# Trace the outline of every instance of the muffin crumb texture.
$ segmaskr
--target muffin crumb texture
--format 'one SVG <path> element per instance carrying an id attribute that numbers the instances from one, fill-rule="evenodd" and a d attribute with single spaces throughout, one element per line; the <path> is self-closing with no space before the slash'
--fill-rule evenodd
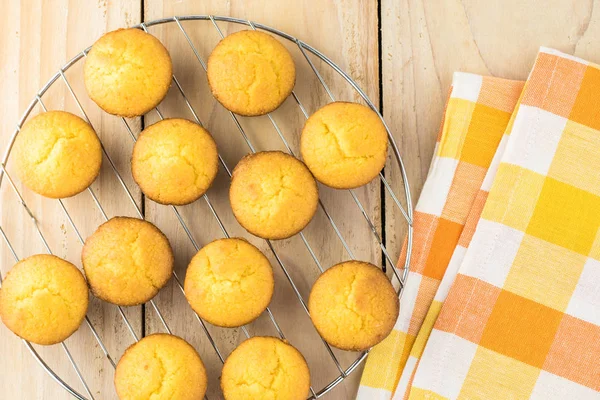
<path id="1" fill-rule="evenodd" d="M 120 29 L 107 33 L 94 43 L 85 60 L 84 69 L 84 81 L 89 97 L 105 111 L 111 114 L 128 117 L 140 116 L 146 113 L 158 105 L 167 94 L 172 78 L 172 66 L 171 59 L 167 50 L 157 38 L 139 29 L 131 28 L 129 29 Z"/>
<path id="2" fill-rule="evenodd" d="M 185 294 L 191 306 L 198 315 L 214 325 L 226 327 L 236 327 L 249 323 L 258 317 L 267 307 L 273 294 L 274 284 L 272 268 L 267 258 L 255 247 L 243 239 L 232 238 L 213 241 L 199 251 L 192 259 L 186 273 L 185 286 Z"/>
<path id="3" fill-rule="evenodd" d="M 317 185 L 310 172 L 302 162 L 287 154 L 277 151 L 269 151 L 249 155 L 243 158 L 234 169 L 230 189 L 230 201 L 233 212 L 239 223 L 252 234 L 266 239 L 282 239 L 290 237 L 299 232 L 307 225 L 315 214 L 318 203 L 318 192 Z"/>
<path id="4" fill-rule="evenodd" d="M 134 179 L 144 193 L 151 199 L 162 204 L 184 205 L 193 202 L 202 196 L 212 184 L 218 172 L 218 155 L 216 145 L 211 135 L 199 125 L 185 119 L 166 119 L 146 128 L 139 137 L 134 147 L 132 159 L 132 171 Z"/>
<path id="5" fill-rule="evenodd" d="M 43 254 L 31 256 L 17 263 L 7 275 L 0 290 L 0 316 L 7 327 L 21 338 L 37 344 L 46 345 L 56 344 L 66 339 L 77 330 L 86 315 L 88 304 L 88 289 L 84 278 L 80 271 L 72 264 L 56 256 Z"/>
<path id="6" fill-rule="evenodd" d="M 46 197 L 55 198 L 63 198 L 73 196 L 86 189 L 95 179 L 99 175 L 102 159 L 101 143 L 90 125 L 76 115 L 62 111 L 48 111 L 40 114 L 27 121 L 15 139 L 14 150 L 14 156 L 17 174 L 22 182 L 31 190 Z"/>
<path id="7" fill-rule="evenodd" d="M 295 67 L 291 56 L 285 47 L 273 37 L 263 32 L 245 30 L 226 36 L 215 48 L 208 59 L 207 74 L 210 87 L 215 98 L 226 108 L 238 114 L 248 116 L 263 115 L 276 109 L 291 94 L 295 81 Z"/>
<path id="8" fill-rule="evenodd" d="M 223 368 L 221 380 L 221 386 L 226 400 L 240 400 L 244 399 L 265 400 L 305 400 L 309 392 L 310 382 L 310 375 L 308 367 L 304 358 L 298 350 L 280 339 L 271 337 L 254 337 L 245 341 L 236 348 L 227 359 Z"/>
<path id="9" fill-rule="evenodd" d="M 349 261 L 335 265 L 324 272 L 316 281 L 311 291 L 308 306 L 312 320 L 317 330 L 328 343 L 341 349 L 358 351 L 368 349 L 383 340 L 391 331 L 396 321 L 399 310 L 399 300 L 393 287 L 383 272 L 372 264 L 356 261 Z"/>
<path id="10" fill-rule="evenodd" d="M 173 335 L 163 334 L 155 334 L 146 337 L 127 349 L 117 366 L 115 373 L 115 387 L 120 400 L 149 400 L 158 399 L 181 400 L 201 400 L 204 396 L 207 386 L 207 378 L 205 368 L 200 357 L 193 347 L 182 339 Z"/>
<path id="11" fill-rule="evenodd" d="M 303 129 L 301 137 L 301 150 L 302 158 L 317 180 L 328 186 L 339 189 L 346 189 L 358 187 L 367 184 L 376 177 L 385 165 L 387 154 L 388 141 L 387 132 L 378 115 L 368 107 L 355 103 L 335 102 L 322 107 L 308 119 Z"/>
<path id="12" fill-rule="evenodd" d="M 168 240 L 160 230 L 152 224 L 146 221 L 134 218 L 122 217 L 115 217 L 103 224 L 86 240 L 82 254 L 83 266 L 89 283 L 94 294 L 101 299 L 117 305 L 129 306 L 141 304 L 151 299 L 167 282 L 171 276 L 174 262 L 172 251 Z"/>

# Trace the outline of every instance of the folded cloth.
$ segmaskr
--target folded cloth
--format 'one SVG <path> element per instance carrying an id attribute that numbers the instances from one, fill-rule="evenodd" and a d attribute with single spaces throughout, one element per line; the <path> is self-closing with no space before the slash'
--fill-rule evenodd
<path id="1" fill-rule="evenodd" d="M 600 399 L 600 67 L 557 51 L 542 48 L 538 56 L 507 130 L 508 140 L 480 218 L 453 283 L 426 344 L 410 390 L 410 399 L 516 399 L 527 398 L 550 399 Z"/>
<path id="2" fill-rule="evenodd" d="M 373 348 L 367 360 L 358 395 L 358 399 L 390 399 L 397 385 L 416 338 L 421 328 L 449 262 L 460 239 L 471 208 L 482 200 L 477 198 L 482 182 L 504 132 L 523 86 L 522 82 L 456 72 L 431 166 L 414 214 L 414 238 L 409 274 L 400 305 L 400 315 L 393 331 L 383 342 Z M 404 265 L 406 254 L 404 248 L 398 265 Z"/>
<path id="3" fill-rule="evenodd" d="M 470 210 L 464 227 L 434 298 L 429 308 L 406 363 L 402 372 L 400 380 L 392 398 L 396 400 L 408 398 L 416 370 L 423 351 L 438 315 L 458 272 L 459 265 L 461 265 L 474 233 L 485 203 L 508 139 L 508 132 L 507 127 L 513 120 L 508 121 L 504 119 L 495 126 L 505 132 L 499 144 Z M 496 89 L 499 95 L 503 95 L 506 100 L 506 108 L 512 112 L 522 92 L 524 82 L 503 80 L 497 79 L 495 83 L 497 83 Z M 476 79 L 472 77 L 471 82 Z"/>

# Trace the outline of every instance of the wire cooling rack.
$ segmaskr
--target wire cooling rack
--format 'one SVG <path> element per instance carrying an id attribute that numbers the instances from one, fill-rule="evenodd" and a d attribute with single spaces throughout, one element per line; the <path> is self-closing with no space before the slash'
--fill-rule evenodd
<path id="1" fill-rule="evenodd" d="M 194 15 L 160 19 L 134 26 L 147 32 L 147 27 L 165 24 L 175 24 L 194 54 L 202 71 L 206 72 L 206 64 L 181 22 L 186 21 L 204 21 L 212 24 L 220 37 L 225 37 L 216 21 L 241 25 L 250 29 L 267 31 L 293 43 L 299 50 L 332 102 L 336 100 L 333 94 L 316 65 L 310 58 L 309 53 L 321 60 L 324 66 L 331 68 L 351 86 L 371 109 L 378 114 L 386 128 L 393 157 L 401 173 L 406 209 L 401 203 L 383 173 L 378 174 L 383 186 L 393 201 L 393 206 L 398 207 L 407 224 L 406 262 L 403 268 L 395 268 L 396 259 L 389 254 L 366 208 L 353 190 L 349 190 L 351 197 L 365 219 L 388 264 L 393 272 L 392 279 L 396 278 L 398 294 L 401 295 L 408 272 L 408 263 L 411 255 L 413 230 L 412 223 L 413 213 L 408 180 L 398 147 L 387 125 L 370 99 L 351 77 L 321 52 L 301 40 L 279 30 L 252 21 L 223 16 Z M 52 250 L 40 228 L 35 214 L 25 201 L 18 187 L 6 169 L 13 143 L 21 127 L 38 104 L 43 111 L 48 110 L 41 97 L 58 81 L 63 82 L 84 119 L 91 124 L 87 113 L 64 72 L 86 57 L 90 48 L 86 48 L 64 65 L 38 92 L 19 121 L 1 161 L 0 186 L 6 180 L 27 214 L 46 251 L 51 254 Z M 29 342 L 23 340 L 24 344 L 47 374 L 74 397 L 83 400 L 91 400 L 95 397 L 66 343 L 60 344 L 83 388 L 85 393 L 81 393 L 57 374 Z M 326 342 L 322 341 L 325 349 L 338 370 L 339 375 L 321 388 L 310 388 L 310 398 L 320 398 L 345 379 L 366 358 L 368 351 L 361 352 L 347 368 L 343 368 L 335 353 Z M 307 305 L 282 259 L 270 241 L 265 241 L 298 299 L 303 310 L 308 314 Z M 102 150 L 114 175 L 134 207 L 138 216 L 144 219 L 144 215 L 103 144 Z M 102 352 L 114 369 L 117 358 L 110 354 L 91 319 L 86 315 L 85 323 Z M 319 204 L 350 259 L 355 259 L 353 252 L 323 202 L 319 199 Z M 202 319 L 194 315 L 221 363 L 225 358 L 216 341 Z M 172 210 L 196 252 L 200 247 L 194 238 L 190 229 L 175 206 L 169 206 Z M 178 79 L 173 75 L 173 83 L 197 123 L 202 123 Z M 203 198 L 224 236 L 229 237 L 227 229 L 206 193 Z M 252 153 L 256 152 L 255 147 L 234 113 L 227 112 Z M 59 199 L 58 203 L 80 243 L 85 241 L 63 201 Z M 274 118 L 268 113 L 267 117 L 289 153 L 295 155 Z M 302 231 L 299 235 L 320 272 L 325 270 Z M 122 307 L 117 306 L 118 312 L 135 342 L 139 338 Z M 172 332 L 163 315 L 153 298 L 149 303 L 166 332 Z M 269 307 L 265 312 L 280 338 L 285 339 L 285 334 Z M 0 233 L 15 261 L 20 260 L 7 234 L 0 223 Z M 88 187 L 88 192 L 105 221 L 109 218 L 93 189 Z M 310 117 L 304 105 L 293 90 L 292 96 L 305 119 Z M 120 117 L 132 141 L 137 140 L 128 120 Z M 182 280 L 174 270 L 174 283 L 183 294 Z M 219 154 L 219 161 L 227 175 L 231 176 L 231 170 Z M 240 329 L 246 337 L 251 337 L 245 326 Z M 157 107 L 155 111 L 160 119 L 164 118 L 162 113 Z M 0 285 L 3 280 L 0 273 Z"/>

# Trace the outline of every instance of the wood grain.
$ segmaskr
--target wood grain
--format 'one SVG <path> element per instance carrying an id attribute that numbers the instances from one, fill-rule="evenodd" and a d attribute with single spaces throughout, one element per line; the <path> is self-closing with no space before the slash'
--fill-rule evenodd
<path id="1" fill-rule="evenodd" d="M 96 2 L 24 0 L 20 2 L 1 0 L 0 71 L 2 94 L 0 105 L 0 149 L 5 149 L 20 116 L 40 87 L 67 61 L 106 31 L 172 15 L 203 14 L 227 15 L 254 20 L 291 34 L 316 47 L 349 73 L 378 105 L 381 90 L 383 114 L 399 144 L 409 178 L 413 200 L 418 196 L 427 172 L 453 71 L 459 70 L 525 80 L 539 45 L 549 46 L 600 62 L 600 1 L 550 0 L 438 1 L 397 0 L 324 2 L 315 0 L 284 2 L 271 0 L 243 1 L 152 1 L 100 0 Z M 249 236 L 236 222 L 228 208 L 228 177 L 223 168 L 208 196 L 229 235 L 247 237 L 269 256 L 276 272 L 276 291 L 271 308 L 287 338 L 302 351 L 310 364 L 315 389 L 319 389 L 338 374 L 265 242 Z M 210 95 L 202 68 L 177 25 L 171 24 L 147 28 L 164 42 L 173 56 L 175 73 L 200 120 L 214 135 L 226 165 L 231 169 L 249 149 L 229 115 Z M 171 209 L 143 199 L 132 179 L 128 166 L 132 143 L 119 119 L 104 114 L 88 100 L 81 82 L 81 62 L 66 74 L 136 200 L 148 218 L 166 232 L 175 247 L 178 274 L 183 279 L 186 266 L 195 250 Z M 0 364 L 2 399 L 66 399 L 70 397 L 40 369 L 19 340 L 2 326 L 0 330 L 0 353 L 5 361 Z M 218 398 L 219 360 L 173 281 L 155 299 L 170 328 L 196 346 L 208 366 L 210 381 L 209 398 Z M 348 194 L 321 188 L 323 201 L 358 258 L 380 263 L 382 255 Z M 40 199 L 16 183 L 36 216 L 53 252 L 79 264 L 80 245 L 57 202 Z M 85 326 L 67 342 L 97 399 L 113 399 L 112 370 Z M 6 183 L 0 187 L 1 223 L 20 257 L 45 251 L 27 215 Z M 407 225 L 387 194 L 382 197 L 378 182 L 356 192 L 379 228 L 384 210 L 387 251 L 395 257 L 399 252 Z M 299 237 L 273 243 L 302 296 L 306 299 L 319 270 Z M 117 358 L 132 340 L 115 308 L 93 300 L 89 315 L 111 354 Z M 348 257 L 321 210 L 304 233 L 324 269 Z M 224 235 L 204 199 L 178 209 L 199 246 Z M 299 51 L 290 44 L 298 69 L 297 94 L 310 114 L 330 100 Z M 110 215 L 136 215 L 105 159 L 102 176 L 92 187 Z M 240 118 L 240 124 L 257 150 L 286 149 L 268 118 Z M 298 151 L 299 131 L 305 119 L 292 98 L 272 115 L 294 152 Z M 86 193 L 64 201 L 85 238 L 103 219 Z M 206 59 L 220 38 L 211 23 L 182 22 L 201 58 Z M 137 335 L 164 330 L 152 307 L 126 309 Z M 40 349 L 48 363 L 79 391 L 84 391 L 60 347 Z M 175 85 L 159 108 L 165 117 L 194 118 Z M 79 112 L 64 84 L 57 84 L 42 98 L 49 108 Z M 313 59 L 337 98 L 359 102 L 359 98 L 338 75 Z M 225 357 L 244 337 L 240 330 L 207 327 Z M 355 396 L 361 372 L 361 367 L 326 397 L 333 399 L 349 399 Z M 247 328 L 251 335 L 277 335 L 269 319 L 265 315 Z M 397 193 L 402 193 L 398 168 L 390 162 L 385 171 Z M 4 242 L 0 246 L 1 273 L 5 274 L 14 263 Z M 355 354 L 335 352 L 344 366 L 354 359 Z M 158 120 L 157 112 L 150 112 L 143 121 L 146 126 Z M 241 28 L 224 22 L 219 24 L 225 34 Z M 140 131 L 141 121 L 130 120 L 134 135 Z M 379 54 L 378 23 L 381 27 L 381 66 Z"/>

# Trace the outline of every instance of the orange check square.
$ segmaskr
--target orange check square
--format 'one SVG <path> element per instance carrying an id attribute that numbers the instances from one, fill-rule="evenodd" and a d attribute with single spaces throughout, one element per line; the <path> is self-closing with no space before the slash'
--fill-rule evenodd
<path id="1" fill-rule="evenodd" d="M 474 201 L 464 226 L 463 231 L 459 240 L 458 245 L 468 249 L 471 240 L 475 232 L 477 224 L 480 218 L 489 193 L 480 189 Z"/>
<path id="2" fill-rule="evenodd" d="M 512 113 L 523 89 L 524 83 L 523 81 L 513 81 L 490 76 L 484 76 L 483 79 L 477 103 L 510 113 Z"/>
<path id="3" fill-rule="evenodd" d="M 414 237 L 410 263 L 410 270 L 417 273 L 422 274 L 426 263 L 427 257 L 430 251 L 434 234 L 438 225 L 439 217 L 429 214 L 417 211 L 414 213 Z M 406 259 L 407 239 L 405 239 L 399 259 L 398 266 L 403 267 Z"/>
<path id="4" fill-rule="evenodd" d="M 487 169 L 464 161 L 459 161 L 455 173 L 448 195 L 446 202 L 442 211 L 441 217 L 446 219 L 463 225 L 466 221 L 468 214 L 471 209 L 477 193 L 485 176 Z"/>
<path id="5" fill-rule="evenodd" d="M 596 67 L 592 66 L 588 66 L 585 71 L 584 77 L 574 105 L 572 111 L 569 116 L 570 120 L 583 124 L 597 130 L 600 130 L 600 70 Z"/>
<path id="6" fill-rule="evenodd" d="M 578 62 L 558 56 L 540 52 L 537 59 L 533 70 L 525 87 L 522 102 L 522 104 L 537 107 L 563 117 L 568 118 L 576 101 L 576 96 L 579 91 L 587 66 Z"/>
<path id="7" fill-rule="evenodd" d="M 551 347 L 547 358 L 544 364 L 543 369 L 556 375 L 561 376 L 600 392 L 600 326 L 579 319 L 566 314 L 559 327 L 554 342 Z"/>
<path id="8" fill-rule="evenodd" d="M 419 288 L 415 302 L 407 334 L 417 336 L 427 313 L 435 296 L 436 291 L 439 286 L 440 282 L 439 280 L 430 278 L 423 275 Z"/>
<path id="9" fill-rule="evenodd" d="M 465 139 L 459 160 L 488 169 L 510 118 L 511 113 L 503 111 L 484 105 L 477 103 L 472 114 L 470 124 Z"/>
<path id="10" fill-rule="evenodd" d="M 501 289 L 475 278 L 459 274 L 454 283 L 448 297 L 444 303 L 440 314 L 435 325 L 435 329 L 454 333 L 461 337 L 474 343 L 479 343 L 483 333 L 484 329 L 500 293 Z"/>
<path id="11" fill-rule="evenodd" d="M 562 318 L 564 314 L 553 309 L 502 289 L 495 304 L 480 341 L 480 345 L 494 351 L 535 367 L 541 368 L 550 349 Z"/>
<path id="12" fill-rule="evenodd" d="M 423 275 L 436 279 L 441 281 L 460 236 L 464 225 L 440 217 L 431 245 L 431 249 L 423 271 Z"/>

